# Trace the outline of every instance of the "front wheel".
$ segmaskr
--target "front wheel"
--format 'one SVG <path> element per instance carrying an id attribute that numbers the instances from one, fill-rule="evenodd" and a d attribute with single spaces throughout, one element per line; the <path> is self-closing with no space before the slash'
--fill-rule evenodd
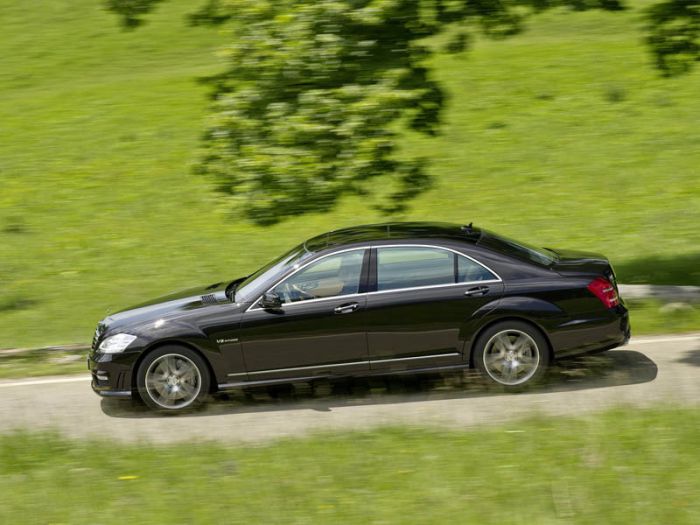
<path id="1" fill-rule="evenodd" d="M 137 385 L 139 394 L 147 406 L 155 410 L 176 412 L 200 404 L 208 394 L 210 380 L 207 366 L 201 356 L 192 350 L 184 347 L 174 346 L 166 346 L 157 349 L 148 354 L 139 367 L 137 373 Z"/>
<path id="2" fill-rule="evenodd" d="M 550 355 L 547 342 L 541 333 L 529 324 L 518 321 L 506 321 L 495 325 L 487 329 L 477 340 L 474 351 L 474 363 L 481 373 L 488 381 L 501 387 L 506 390 L 518 391 L 533 384 L 542 378 L 550 361 Z"/>

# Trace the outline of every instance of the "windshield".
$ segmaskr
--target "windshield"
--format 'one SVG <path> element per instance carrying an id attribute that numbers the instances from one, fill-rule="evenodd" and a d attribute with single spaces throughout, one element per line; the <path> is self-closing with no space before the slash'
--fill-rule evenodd
<path id="1" fill-rule="evenodd" d="M 484 230 L 478 244 L 485 246 L 501 253 L 530 261 L 547 266 L 551 265 L 556 259 L 554 252 L 543 248 L 534 247 L 521 242 L 517 242 L 511 239 Z"/>
<path id="2" fill-rule="evenodd" d="M 235 300 L 241 302 L 255 299 L 260 294 L 266 289 L 266 285 L 277 276 L 298 265 L 313 253 L 306 251 L 303 244 L 298 246 L 264 266 L 246 278 L 235 290 Z"/>

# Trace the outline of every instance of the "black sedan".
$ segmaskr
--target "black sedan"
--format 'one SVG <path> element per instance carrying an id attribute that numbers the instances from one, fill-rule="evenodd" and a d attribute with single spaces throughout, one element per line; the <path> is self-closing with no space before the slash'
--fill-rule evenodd
<path id="1" fill-rule="evenodd" d="M 619 297 L 614 272 L 608 260 L 596 254 L 533 248 L 476 227 L 437 223 L 394 223 L 354 227 L 322 234 L 303 243 L 247 277 L 177 293 L 110 315 L 97 325 L 89 360 L 93 390 L 102 396 L 123 397 L 139 396 L 150 408 L 174 412 L 199 403 L 209 394 L 230 389 L 339 377 L 427 372 L 476 367 L 486 380 L 505 389 L 518 390 L 537 381 L 554 358 L 610 349 L 627 343 L 630 335 L 628 312 Z"/>

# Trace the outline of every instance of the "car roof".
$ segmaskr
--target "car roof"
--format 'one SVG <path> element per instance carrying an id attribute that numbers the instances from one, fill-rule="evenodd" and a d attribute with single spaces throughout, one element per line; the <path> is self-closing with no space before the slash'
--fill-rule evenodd
<path id="1" fill-rule="evenodd" d="M 478 241 L 481 235 L 481 230 L 471 225 L 460 225 L 451 223 L 433 222 L 389 222 L 391 223 L 372 224 L 352 227 L 331 231 L 312 238 L 305 242 L 305 249 L 310 252 L 314 252 L 335 246 L 374 241 L 424 239 L 440 239 L 474 243 Z"/>

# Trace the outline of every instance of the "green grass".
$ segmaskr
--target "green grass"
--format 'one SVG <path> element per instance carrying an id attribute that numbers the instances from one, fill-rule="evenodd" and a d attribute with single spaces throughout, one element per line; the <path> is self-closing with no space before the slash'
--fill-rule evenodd
<path id="1" fill-rule="evenodd" d="M 128 34 L 119 30 L 116 19 L 91 0 L 18 3 L 1 0 L 3 66 L 0 70 L 0 134 L 0 348 L 36 346 L 89 341 L 96 322 L 110 311 L 174 289 L 247 274 L 269 258 L 305 238 L 331 228 L 382 220 L 365 199 L 346 199 L 334 213 L 297 218 L 267 230 L 237 221 L 228 207 L 191 168 L 206 115 L 206 89 L 196 80 L 221 68 L 213 52 L 229 38 L 212 29 L 187 27 L 183 17 L 195 8 L 190 1 L 173 0 L 159 7 L 144 28 Z M 654 72 L 642 40 L 639 8 L 622 13 L 569 13 L 554 11 L 534 18 L 526 33 L 503 41 L 476 40 L 472 49 L 461 55 L 438 54 L 432 61 L 449 97 L 441 135 L 432 139 L 406 134 L 401 151 L 430 158 L 434 188 L 419 198 L 401 219 L 471 222 L 536 244 L 601 251 L 613 260 L 622 282 L 700 283 L 700 176 L 700 123 L 699 72 L 673 80 L 662 79 Z"/>
<path id="2" fill-rule="evenodd" d="M 359 523 L 394 523 L 555 524 L 696 524 L 700 519 L 700 501 L 695 496 L 700 489 L 700 451 L 696 445 L 700 414 L 697 410 L 619 410 L 583 419 L 535 419 L 484 430 L 456 431 L 397 428 L 286 440 L 265 446 L 242 446 L 199 443 L 176 446 L 126 445 L 113 442 L 71 441 L 52 434 L 15 433 L 0 437 L 1 485 L 0 520 L 4 523 Z"/>

